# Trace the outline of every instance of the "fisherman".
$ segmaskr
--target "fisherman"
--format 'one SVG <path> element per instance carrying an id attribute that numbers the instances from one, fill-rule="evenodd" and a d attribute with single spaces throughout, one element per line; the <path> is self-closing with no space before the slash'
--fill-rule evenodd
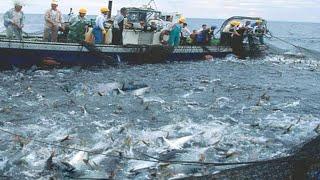
<path id="1" fill-rule="evenodd" d="M 253 28 L 251 22 L 252 21 L 246 21 L 244 25 L 245 30 L 244 35 L 244 39 L 246 39 L 246 37 L 249 44 L 250 49 L 253 49 L 255 47 L 254 43 L 253 32 Z"/>
<path id="2" fill-rule="evenodd" d="M 155 21 L 151 21 L 150 24 L 150 31 L 156 31 L 154 32 L 159 31 L 157 30 L 161 28 L 158 28 L 158 26 L 156 22 Z"/>
<path id="3" fill-rule="evenodd" d="M 207 30 L 207 25 L 205 24 L 203 24 L 201 28 L 201 29 L 198 30 L 198 33 L 202 33 L 202 32 Z"/>
<path id="4" fill-rule="evenodd" d="M 52 0 L 50 9 L 46 11 L 45 16 L 45 26 L 43 40 L 46 42 L 57 42 L 58 40 L 58 33 L 59 29 L 64 30 L 64 28 L 62 25 L 63 20 L 62 17 L 62 13 L 57 9 L 58 5 L 58 4 L 57 0 Z"/>
<path id="5" fill-rule="evenodd" d="M 145 22 L 144 20 L 141 20 L 139 24 L 140 26 L 139 30 L 140 29 L 143 31 L 147 31 L 147 27 L 148 27 Z"/>
<path id="6" fill-rule="evenodd" d="M 70 23 L 68 38 L 68 42 L 77 43 L 84 41 L 85 37 L 85 33 L 88 27 L 88 23 L 89 25 L 87 18 L 86 19 L 87 9 L 85 8 L 80 8 L 79 11 L 79 15 L 75 17 L 71 18 Z"/>
<path id="7" fill-rule="evenodd" d="M 223 30 L 223 32 L 228 33 L 233 33 L 235 29 L 241 25 L 241 22 L 239 21 L 231 21 Z"/>
<path id="8" fill-rule="evenodd" d="M 24 26 L 24 14 L 22 11 L 22 4 L 19 2 L 15 2 L 14 4 L 14 8 L 11 9 L 4 14 L 4 25 L 6 28 L 7 39 L 12 39 L 14 34 L 16 40 L 22 40 L 22 33 L 23 33 L 22 29 Z"/>
<path id="9" fill-rule="evenodd" d="M 180 37 L 182 30 L 182 24 L 186 23 L 186 21 L 185 17 L 180 17 L 179 21 L 177 23 L 173 24 L 173 25 L 170 29 L 169 41 L 168 42 L 170 46 L 179 46 L 180 44 Z"/>
<path id="10" fill-rule="evenodd" d="M 208 29 L 206 24 L 203 24 L 201 29 L 198 31 L 197 42 L 198 45 L 204 45 L 208 44 L 209 40 L 209 33 L 210 29 Z"/>
<path id="11" fill-rule="evenodd" d="M 208 34 L 208 44 L 211 45 L 217 45 L 221 42 L 219 40 L 215 38 L 215 31 L 217 27 L 218 26 L 211 26 L 209 31 Z"/>
<path id="12" fill-rule="evenodd" d="M 266 34 L 266 29 L 261 25 L 263 25 L 263 21 L 259 19 L 257 20 L 256 21 L 254 24 L 252 24 L 253 31 L 252 29 L 254 35 L 258 36 L 259 38 L 260 43 L 263 44 L 264 44 L 264 40 L 263 35 Z"/>
<path id="13" fill-rule="evenodd" d="M 192 46 L 193 45 L 195 45 L 197 41 L 197 37 L 198 33 L 197 30 L 193 30 L 192 34 L 190 36 Z"/>
<path id="14" fill-rule="evenodd" d="M 124 23 L 125 25 L 124 20 L 127 15 L 127 9 L 125 8 L 121 8 L 120 13 L 115 17 L 112 30 L 112 44 L 115 45 L 122 45 L 123 43 L 123 37 Z"/>
<path id="15" fill-rule="evenodd" d="M 186 23 L 184 23 L 182 27 L 181 38 L 181 45 L 187 45 L 187 41 L 189 37 L 190 38 L 191 33 L 189 29 L 187 28 L 188 24 Z"/>
<path id="16" fill-rule="evenodd" d="M 93 34 L 95 38 L 95 43 L 98 44 L 103 44 L 104 42 L 104 38 L 107 34 L 107 31 L 105 29 L 105 23 L 107 20 L 108 15 L 109 11 L 109 8 L 107 7 L 101 7 L 100 10 L 101 14 L 97 16 L 95 21 L 95 25 L 93 29 Z"/>
<path id="17" fill-rule="evenodd" d="M 218 26 L 211 26 L 209 32 L 209 40 L 211 40 L 215 38 L 215 31 L 217 27 Z"/>
<path id="18" fill-rule="evenodd" d="M 170 16 L 166 19 L 168 20 L 165 22 L 165 30 L 170 31 L 171 28 L 174 24 L 173 19 L 174 18 Z"/>
<path id="19" fill-rule="evenodd" d="M 244 38 L 244 34 L 246 30 L 245 27 L 236 27 L 238 28 L 234 28 L 233 32 L 232 30 L 231 41 L 231 46 L 234 54 L 240 59 L 245 59 L 245 52 L 243 42 Z M 238 22 L 237 24 L 239 24 Z"/>
<path id="20" fill-rule="evenodd" d="M 247 29 L 251 29 L 251 21 L 246 21 L 244 27 Z"/>
<path id="21" fill-rule="evenodd" d="M 232 34 L 240 25 L 241 24 L 240 21 L 231 21 L 223 30 L 221 34 L 221 39 L 220 37 L 221 44 L 226 45 L 231 45 L 231 36 Z"/>

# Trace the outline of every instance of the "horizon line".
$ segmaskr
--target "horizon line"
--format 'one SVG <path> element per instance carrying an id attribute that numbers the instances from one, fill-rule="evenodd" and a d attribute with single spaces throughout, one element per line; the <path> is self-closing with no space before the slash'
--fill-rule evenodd
<path id="1" fill-rule="evenodd" d="M 262 17 L 264 19 L 268 22 L 280 22 L 297 23 L 307 23 L 316 24 L 320 24 L 320 21 L 316 22 L 318 21 L 308 21 L 292 20 L 280 20 L 266 19 Z M 221 20 L 226 20 L 231 17 L 234 17 L 232 16 L 231 16 L 227 18 L 218 17 L 218 18 L 201 17 L 188 17 L 186 18 L 195 19 L 200 19 Z M 45 15 L 42 13 L 24 13 L 27 15 Z M 91 14 L 86 15 L 89 16 L 96 16 L 98 15 Z M 5 13 L 0 13 L 1 15 Z M 67 14 L 62 14 L 65 15 L 69 15 Z M 248 17 L 250 16 L 245 16 Z M 2 20 L 2 17 L 1 18 Z"/>

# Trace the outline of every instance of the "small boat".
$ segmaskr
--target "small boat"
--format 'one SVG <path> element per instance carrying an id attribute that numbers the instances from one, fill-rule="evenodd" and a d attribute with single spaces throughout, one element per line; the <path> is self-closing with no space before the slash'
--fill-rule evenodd
<path id="1" fill-rule="evenodd" d="M 26 36 L 23 41 L 11 40 L 5 38 L 5 36 L 0 36 L 0 67 L 9 67 L 13 66 L 24 67 L 40 64 L 67 65 L 89 65 L 126 63 L 130 64 L 153 63 L 176 61 L 209 60 L 208 59 L 224 57 L 233 52 L 230 44 L 202 45 L 191 45 L 172 47 L 162 44 L 160 40 L 162 32 L 167 21 L 160 18 L 168 18 L 168 15 L 162 15 L 160 11 L 157 11 L 149 7 L 144 7 L 140 8 L 128 8 L 128 16 L 127 21 L 131 23 L 131 28 L 126 28 L 123 33 L 124 39 L 124 45 L 95 45 L 87 43 L 74 43 L 60 42 L 56 43 L 48 42 L 42 42 L 41 36 Z M 137 27 L 142 19 L 147 24 L 152 21 L 162 23 L 157 30 L 145 30 Z M 222 25 L 221 30 L 231 21 L 236 19 L 245 22 L 247 19 L 254 20 L 262 18 L 238 17 L 234 17 L 229 19 Z M 254 53 L 262 52 L 266 46 L 256 43 Z M 171 20 L 179 18 L 180 14 L 173 14 Z M 246 51 L 252 51 L 246 44 Z M 62 36 L 67 37 L 63 33 Z"/>

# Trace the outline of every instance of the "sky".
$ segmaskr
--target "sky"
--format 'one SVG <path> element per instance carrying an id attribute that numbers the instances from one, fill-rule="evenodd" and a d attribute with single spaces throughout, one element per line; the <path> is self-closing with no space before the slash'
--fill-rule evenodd
<path id="1" fill-rule="evenodd" d="M 320 22 L 320 0 L 156 0 L 157 8 L 162 11 L 169 12 L 180 12 L 184 14 L 184 16 L 191 18 L 201 18 L 224 19 L 235 15 L 248 16 L 258 16 L 270 21 L 285 21 L 308 22 Z M 88 14 L 95 15 L 99 13 L 99 8 L 104 5 L 107 5 L 108 0 L 58 0 L 60 9 L 63 13 L 68 14 L 70 8 L 78 9 L 81 7 L 85 7 L 89 10 Z M 42 13 L 49 8 L 51 0 L 19 0 L 25 2 L 24 13 Z M 136 7 L 148 3 L 149 0 L 113 0 L 114 3 L 113 14 L 122 7 L 134 6 Z M 11 8 L 14 0 L 0 0 L 0 14 Z"/>

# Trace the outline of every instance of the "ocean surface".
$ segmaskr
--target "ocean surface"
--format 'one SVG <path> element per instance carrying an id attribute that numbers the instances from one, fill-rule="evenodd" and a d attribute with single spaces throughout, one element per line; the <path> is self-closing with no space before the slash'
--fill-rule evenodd
<path id="1" fill-rule="evenodd" d="M 320 61 L 319 54 L 298 50 L 286 44 L 273 39 L 266 41 L 281 50 L 256 59 L 239 60 L 232 56 L 211 61 L 179 62 L 163 64 L 150 64 L 133 66 L 125 65 L 118 68 L 108 67 L 75 67 L 55 69 L 43 69 L 38 67 L 0 71 L 0 129 L 16 133 L 31 138 L 23 139 L 0 131 L 0 178 L 5 176 L 12 179 L 37 179 L 53 177 L 69 179 L 67 177 L 89 178 L 142 179 L 183 177 L 195 174 L 199 175 L 216 172 L 227 167 L 207 167 L 192 165 L 166 164 L 144 161 L 140 159 L 155 160 L 146 157 L 146 154 L 160 159 L 184 161 L 227 162 L 253 161 L 289 155 L 300 144 L 318 135 L 320 122 Z M 320 24 L 284 22 L 269 22 L 269 28 L 273 35 L 309 49 L 320 51 Z M 42 15 L 27 15 L 25 31 L 30 33 L 41 32 L 43 28 Z M 47 160 L 52 152 L 56 152 L 53 161 L 57 164 L 67 162 L 76 168 L 76 173 L 70 173 L 64 168 L 58 168 L 54 171 L 45 171 Z M 196 19 L 188 19 L 190 29 L 197 29 L 203 24 L 220 26 L 224 20 Z M 132 90 L 122 91 L 116 88 L 124 84 Z M 89 154 L 75 149 L 93 152 Z M 50 144 L 41 143 L 32 139 L 43 141 Z M 0 31 L 4 30 L 1 22 Z M 66 150 L 60 146 L 71 148 Z"/>

